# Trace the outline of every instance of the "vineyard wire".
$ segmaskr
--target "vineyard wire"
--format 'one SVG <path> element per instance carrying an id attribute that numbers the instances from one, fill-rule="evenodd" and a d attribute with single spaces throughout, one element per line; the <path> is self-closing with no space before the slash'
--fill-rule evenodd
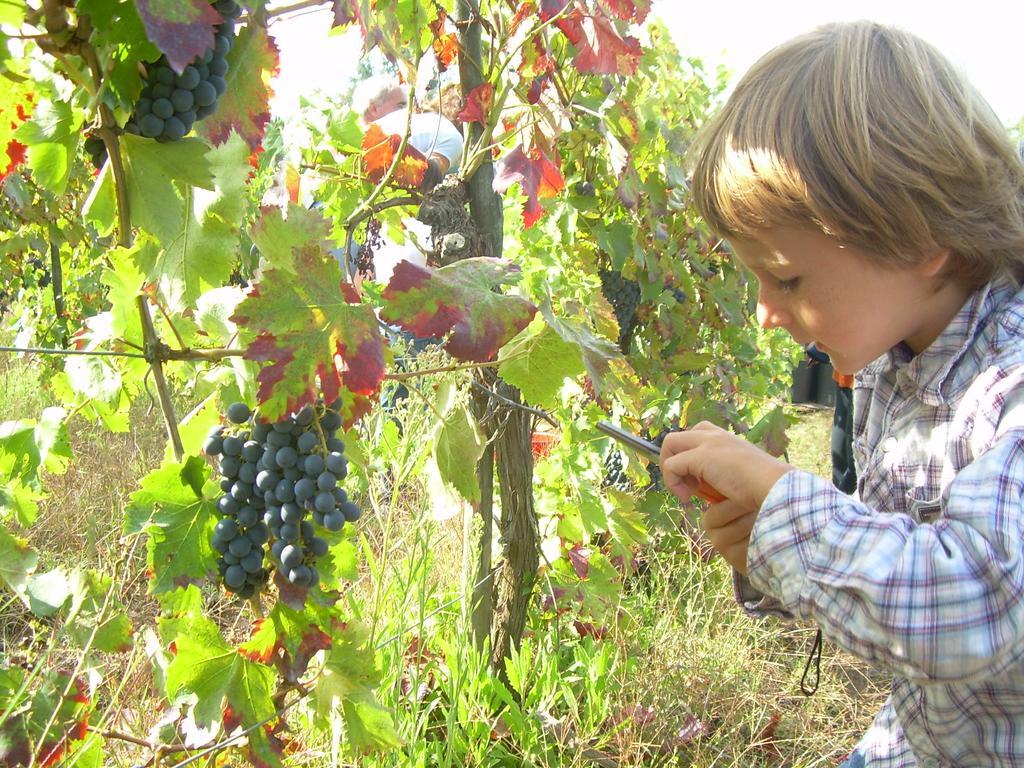
<path id="1" fill-rule="evenodd" d="M 0 352 L 26 354 L 37 354 L 95 356 L 105 356 L 142 359 L 149 360 L 148 356 L 143 353 L 120 352 L 105 350 L 77 350 L 30 347 L 16 347 L 0 346 Z"/>

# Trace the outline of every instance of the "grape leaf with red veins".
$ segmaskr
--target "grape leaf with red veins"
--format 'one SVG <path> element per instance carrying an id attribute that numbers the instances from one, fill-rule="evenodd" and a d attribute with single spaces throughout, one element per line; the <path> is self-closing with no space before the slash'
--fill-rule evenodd
<path id="1" fill-rule="evenodd" d="M 460 122 L 477 122 L 486 124 L 489 113 L 493 105 L 494 95 L 494 88 L 493 84 L 486 82 L 474 88 L 467 94 L 464 107 L 458 116 Z"/>
<path id="2" fill-rule="evenodd" d="M 344 388 L 355 395 L 370 396 L 378 390 L 385 371 L 385 344 L 372 308 L 359 303 L 359 297 L 350 283 L 344 281 L 337 261 L 315 242 L 292 250 L 295 273 L 269 268 L 230 318 L 256 336 L 245 353 L 246 359 L 266 363 L 258 375 L 258 398 L 262 412 L 271 421 L 316 400 L 320 392 L 328 403 L 337 398 Z M 292 226 L 299 227 L 302 220 L 296 219 Z"/>
<path id="3" fill-rule="evenodd" d="M 191 62 L 214 46 L 214 27 L 223 21 L 221 15 L 205 0 L 178 0 L 172 3 L 161 0 L 136 0 L 136 6 L 150 40 L 163 52 L 173 69 L 180 74 Z"/>
<path id="4" fill-rule="evenodd" d="M 523 193 L 527 198 L 523 213 L 524 224 L 528 229 L 539 219 L 542 213 L 540 199 L 554 197 L 565 187 L 565 182 L 560 170 L 537 143 L 528 152 L 520 145 L 502 160 L 493 182 L 493 189 L 500 194 L 505 192 L 513 183 L 519 182 Z"/>
<path id="5" fill-rule="evenodd" d="M 199 124 L 204 135 L 214 144 L 222 144 L 234 130 L 247 142 L 251 150 L 256 150 L 261 144 L 270 115 L 269 103 L 273 93 L 268 82 L 277 74 L 279 66 L 279 52 L 273 40 L 262 26 L 249 24 L 241 29 L 227 57 L 229 66 L 225 79 L 227 87 L 218 104 L 216 111 Z"/>
<path id="6" fill-rule="evenodd" d="M 0 151 L 0 182 L 19 165 L 25 161 L 28 147 L 14 138 L 15 133 L 21 124 L 26 122 L 31 116 L 36 96 L 31 90 L 32 82 L 27 78 L 19 80 L 0 78 Z"/>
<path id="7" fill-rule="evenodd" d="M 490 258 L 470 258 L 433 270 L 405 261 L 399 262 L 383 295 L 385 304 L 380 313 L 383 321 L 397 325 L 421 338 L 447 338 L 445 349 L 458 360 L 481 362 L 493 359 L 499 349 L 529 324 L 537 311 L 536 307 L 524 299 L 495 292 L 495 288 L 518 279 L 518 267 L 508 262 Z"/>

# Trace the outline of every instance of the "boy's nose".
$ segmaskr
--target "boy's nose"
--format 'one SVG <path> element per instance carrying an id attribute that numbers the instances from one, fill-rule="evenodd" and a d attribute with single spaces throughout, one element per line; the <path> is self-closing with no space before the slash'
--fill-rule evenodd
<path id="1" fill-rule="evenodd" d="M 778 327 L 786 327 L 789 319 L 788 315 L 772 304 L 768 303 L 762 293 L 759 297 L 756 310 L 756 315 L 759 325 L 766 329 L 770 329 Z"/>

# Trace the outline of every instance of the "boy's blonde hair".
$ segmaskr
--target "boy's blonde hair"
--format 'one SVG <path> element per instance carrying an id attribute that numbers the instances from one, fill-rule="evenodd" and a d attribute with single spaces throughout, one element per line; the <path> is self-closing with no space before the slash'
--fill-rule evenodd
<path id="1" fill-rule="evenodd" d="M 878 253 L 884 262 L 895 266 L 915 264 L 938 247 L 953 251 L 945 276 L 972 284 L 983 283 L 1002 267 L 1020 275 L 1024 261 L 1024 168 L 1006 131 L 988 104 L 942 54 L 924 41 L 904 31 L 866 21 L 825 25 L 767 52 L 741 79 L 727 103 L 699 135 L 692 184 L 696 207 L 712 229 L 725 236 L 749 237 L 758 230 L 781 226 L 812 227 L 839 240 Z"/>

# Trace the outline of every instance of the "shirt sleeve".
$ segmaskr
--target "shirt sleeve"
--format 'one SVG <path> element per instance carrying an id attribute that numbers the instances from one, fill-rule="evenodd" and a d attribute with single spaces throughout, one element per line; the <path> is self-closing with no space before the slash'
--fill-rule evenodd
<path id="1" fill-rule="evenodd" d="M 998 674 L 1024 657 L 1024 571 L 1022 517 L 1024 490 L 1024 431 L 1014 429 L 1001 435 L 986 451 L 961 470 L 948 487 L 939 519 L 922 524 L 909 515 L 880 512 L 837 490 L 828 481 L 797 469 L 778 480 L 766 499 L 753 529 L 748 554 L 748 577 L 753 587 L 777 599 L 781 608 L 818 623 L 827 638 L 864 659 L 920 683 L 963 681 Z"/>
<path id="2" fill-rule="evenodd" d="M 420 113 L 413 116 L 410 139 L 410 143 L 425 155 L 438 154 L 444 156 L 449 162 L 448 173 L 453 173 L 457 171 L 460 163 L 463 149 L 463 138 L 456 127 L 445 117 L 436 113 Z"/>
<path id="3" fill-rule="evenodd" d="M 443 155 L 449 162 L 448 174 L 458 171 L 463 149 L 463 137 L 453 123 L 439 113 L 414 113 L 409 124 L 409 144 L 428 157 L 433 154 Z M 400 135 L 405 133 L 408 116 L 404 109 L 383 116 L 374 122 L 386 133 Z"/>

